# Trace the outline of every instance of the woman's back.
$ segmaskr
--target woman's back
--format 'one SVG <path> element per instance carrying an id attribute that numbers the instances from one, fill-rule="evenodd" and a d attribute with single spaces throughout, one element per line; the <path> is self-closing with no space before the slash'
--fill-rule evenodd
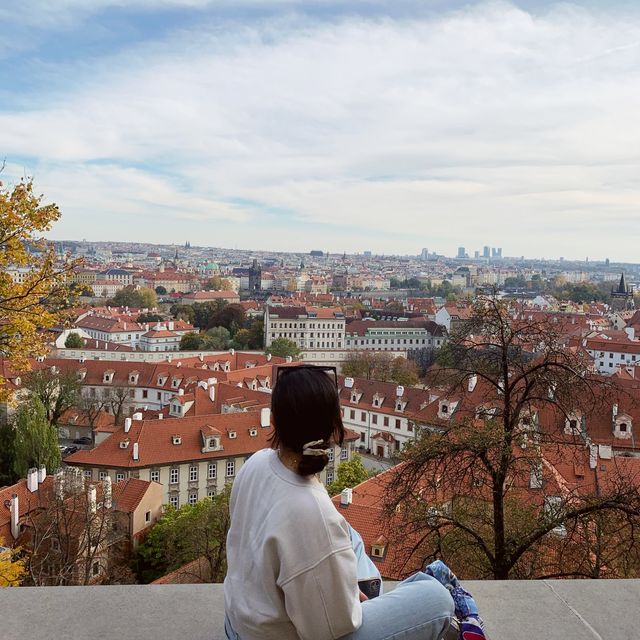
<path id="1" fill-rule="evenodd" d="M 244 465 L 234 483 L 231 501 L 231 524 L 227 547 L 229 569 L 225 583 L 225 601 L 234 605 L 228 609 L 232 627 L 243 640 L 276 638 L 283 639 L 312 638 L 320 640 L 339 637 L 356 629 L 362 621 L 358 595 L 355 556 L 351 547 L 347 524 L 332 504 L 324 488 L 314 476 L 303 477 L 287 468 L 280 460 L 275 450 L 263 450 L 251 457 Z"/>

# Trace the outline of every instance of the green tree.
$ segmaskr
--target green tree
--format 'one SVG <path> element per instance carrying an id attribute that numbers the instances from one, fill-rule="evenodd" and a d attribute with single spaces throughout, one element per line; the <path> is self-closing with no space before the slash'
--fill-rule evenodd
<path id="1" fill-rule="evenodd" d="M 219 276 L 212 276 L 205 284 L 205 289 L 208 290 L 218 291 L 222 289 L 222 278 Z"/>
<path id="2" fill-rule="evenodd" d="M 29 373 L 25 381 L 25 386 L 33 395 L 37 396 L 45 409 L 46 418 L 52 425 L 57 426 L 61 415 L 68 409 L 77 404 L 80 398 L 81 388 L 81 383 L 74 371 L 62 372 L 50 367 L 45 367 Z"/>
<path id="3" fill-rule="evenodd" d="M 249 348 L 251 337 L 251 332 L 247 329 L 239 329 L 235 334 L 233 338 L 232 345 L 234 348 L 244 350 Z"/>
<path id="4" fill-rule="evenodd" d="M 149 582 L 198 558 L 203 558 L 207 567 L 206 575 L 193 576 L 201 580 L 212 582 L 222 582 L 226 572 L 226 538 L 230 524 L 229 511 L 230 484 L 222 492 L 212 498 L 206 498 L 193 505 L 186 504 L 179 509 L 168 506 L 163 516 L 150 531 L 144 542 L 140 544 L 137 554 L 137 573 L 143 582 Z"/>
<path id="5" fill-rule="evenodd" d="M 75 349 L 82 348 L 84 344 L 83 340 L 80 335 L 76 332 L 70 332 L 65 341 L 65 347 L 68 348 Z"/>
<path id="6" fill-rule="evenodd" d="M 294 360 L 300 356 L 300 350 L 295 342 L 286 338 L 275 338 L 270 346 L 266 348 L 265 353 L 274 355 L 280 357 L 290 357 Z"/>
<path id="7" fill-rule="evenodd" d="M 190 323 L 191 324 L 195 324 L 195 312 L 192 305 L 180 304 L 175 304 L 170 306 L 170 313 L 175 319 L 179 319 Z"/>
<path id="8" fill-rule="evenodd" d="M 14 470 L 15 448 L 15 440 L 16 432 L 14 426 L 8 423 L 4 423 L 0 425 L 0 486 L 11 485 L 19 479 Z"/>
<path id="9" fill-rule="evenodd" d="M 228 329 L 222 326 L 218 326 L 210 329 L 204 334 L 204 348 L 208 350 L 224 350 L 228 348 L 231 340 L 231 335 Z"/>
<path id="10" fill-rule="evenodd" d="M 228 304 L 214 315 L 211 321 L 211 327 L 218 326 L 222 326 L 226 328 L 234 335 L 232 329 L 234 325 L 239 328 L 244 325 L 246 317 L 246 313 L 243 307 L 238 304 Z"/>
<path id="11" fill-rule="evenodd" d="M 156 313 L 147 312 L 139 315 L 136 321 L 139 323 L 153 323 L 162 322 L 164 318 L 160 315 Z"/>
<path id="12" fill-rule="evenodd" d="M 391 380 L 399 385 L 406 386 L 406 387 L 415 386 L 419 381 L 416 364 L 412 361 L 402 357 L 396 357 L 393 361 L 391 367 Z"/>
<path id="13" fill-rule="evenodd" d="M 16 415 L 15 426 L 16 432 L 14 450 L 15 448 L 14 470 L 19 477 L 25 477 L 29 468 L 44 466 L 50 471 L 55 471 L 60 465 L 61 460 L 56 429 L 47 420 L 45 407 L 37 396 L 32 396 L 29 401 L 21 405 Z"/>
<path id="14" fill-rule="evenodd" d="M 342 368 L 343 375 L 350 377 L 360 377 L 370 380 L 375 380 L 387 382 L 392 380 L 393 370 L 392 371 L 393 356 L 387 352 L 358 351 L 349 354 Z"/>
<path id="15" fill-rule="evenodd" d="M 150 288 L 143 288 L 137 289 L 131 285 L 116 292 L 111 302 L 111 306 L 117 306 L 135 308 L 146 308 L 151 309 L 157 307 L 157 299 L 156 292 Z"/>
<path id="16" fill-rule="evenodd" d="M 155 288 L 155 293 L 158 295 L 166 295 L 167 293 L 167 291 L 165 287 L 161 285 L 160 285 Z"/>
<path id="17" fill-rule="evenodd" d="M 364 466 L 361 458 L 358 454 L 354 454 L 351 459 L 340 463 L 337 468 L 336 479 L 328 486 L 328 491 L 331 496 L 337 495 L 345 488 L 351 488 L 363 482 L 369 478 L 369 474 Z"/>
<path id="18" fill-rule="evenodd" d="M 203 339 L 199 333 L 193 332 L 188 332 L 181 337 L 180 346 L 180 351 L 203 350 Z"/>
<path id="19" fill-rule="evenodd" d="M 262 349 L 264 345 L 264 323 L 263 319 L 256 319 L 251 322 L 249 329 L 250 337 L 248 347 L 251 349 Z"/>

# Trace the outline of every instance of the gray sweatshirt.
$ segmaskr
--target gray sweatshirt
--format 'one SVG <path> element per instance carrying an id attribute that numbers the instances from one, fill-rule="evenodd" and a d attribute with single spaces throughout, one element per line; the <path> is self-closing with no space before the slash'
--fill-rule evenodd
<path id="1" fill-rule="evenodd" d="M 304 478 L 285 467 L 274 450 L 264 449 L 252 456 L 242 467 L 234 483 L 231 499 L 231 525 L 227 540 L 228 571 L 224 586 L 226 612 L 235 631 L 242 640 L 328 640 L 338 638 L 358 628 L 362 620 L 356 571 L 356 558 L 351 546 L 347 523 L 334 507 L 325 489 L 315 476 Z"/>

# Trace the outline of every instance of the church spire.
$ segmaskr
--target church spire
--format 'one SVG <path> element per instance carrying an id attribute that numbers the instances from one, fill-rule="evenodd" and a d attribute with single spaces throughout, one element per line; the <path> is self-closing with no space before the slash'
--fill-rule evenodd
<path id="1" fill-rule="evenodd" d="M 618 289 L 618 293 L 625 294 L 626 294 L 628 290 L 627 287 L 624 276 L 624 271 L 623 273 L 622 271 Z"/>

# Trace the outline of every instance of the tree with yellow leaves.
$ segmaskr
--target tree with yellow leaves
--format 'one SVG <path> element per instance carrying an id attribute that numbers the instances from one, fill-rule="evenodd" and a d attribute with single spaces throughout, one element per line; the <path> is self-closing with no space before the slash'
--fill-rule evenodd
<path id="1" fill-rule="evenodd" d="M 3 542 L 0 538 L 0 587 L 6 587 L 19 586 L 26 573 L 25 560 L 19 557 L 20 552 L 19 549 L 12 549 L 1 546 Z"/>
<path id="2" fill-rule="evenodd" d="M 42 236 L 61 215 L 56 204 L 43 204 L 43 196 L 34 195 L 32 179 L 23 179 L 10 190 L 0 181 L 0 354 L 9 360 L 14 370 L 21 371 L 28 369 L 28 358 L 46 354 L 46 331 L 60 321 L 62 311 L 70 302 L 70 274 L 77 265 L 78 261 L 67 261 L 62 264 L 57 260 L 53 246 Z"/>

